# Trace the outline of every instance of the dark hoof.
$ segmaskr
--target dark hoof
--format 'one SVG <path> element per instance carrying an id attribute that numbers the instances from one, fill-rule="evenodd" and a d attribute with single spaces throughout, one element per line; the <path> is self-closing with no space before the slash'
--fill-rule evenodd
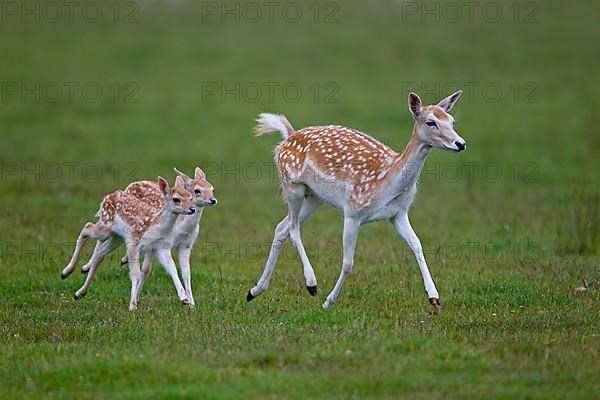
<path id="1" fill-rule="evenodd" d="M 251 293 L 251 290 L 249 290 L 247 294 L 246 300 L 248 301 L 246 302 L 249 302 L 253 300 L 257 296 L 253 296 Z"/>
<path id="2" fill-rule="evenodd" d="M 429 298 L 429 301 L 431 304 L 439 309 L 443 308 L 442 307 L 440 300 L 436 298 Z"/>
<path id="3" fill-rule="evenodd" d="M 312 296 L 316 296 L 317 294 L 317 285 L 313 286 L 307 286 L 307 289 L 310 295 Z"/>
<path id="4" fill-rule="evenodd" d="M 128 264 L 128 260 L 124 261 L 121 261 L 120 264 L 122 266 Z"/>
<path id="5" fill-rule="evenodd" d="M 69 275 L 64 275 L 61 271 L 61 280 L 65 280 L 68 276 Z"/>
<path id="6" fill-rule="evenodd" d="M 190 301 L 186 298 L 186 299 L 181 300 L 182 303 L 187 306 L 188 305 L 190 305 Z"/>
<path id="7" fill-rule="evenodd" d="M 90 270 L 85 270 L 81 269 L 81 274 L 83 275 L 87 275 L 89 271 Z"/>
<path id="8" fill-rule="evenodd" d="M 77 291 L 74 295 L 74 300 L 79 300 L 84 296 L 82 295 L 78 296 L 77 293 Z"/>

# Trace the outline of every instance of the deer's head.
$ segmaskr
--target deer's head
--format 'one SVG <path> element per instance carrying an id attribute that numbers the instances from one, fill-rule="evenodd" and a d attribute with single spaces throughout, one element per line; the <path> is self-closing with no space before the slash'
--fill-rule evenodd
<path id="1" fill-rule="evenodd" d="M 409 108 L 415 120 L 415 131 L 420 141 L 430 146 L 435 147 L 454 152 L 459 152 L 466 149 L 466 143 L 464 139 L 460 137 L 454 129 L 454 118 L 448 113 L 460 97 L 463 91 L 458 91 L 442 100 L 436 105 L 426 106 L 422 106 L 420 97 L 413 92 L 409 93 Z"/>
<path id="2" fill-rule="evenodd" d="M 214 188 L 212 184 L 207 181 L 205 174 L 200 167 L 196 167 L 193 180 L 185 174 L 179 171 L 175 168 L 178 178 L 182 179 L 187 190 L 192 194 L 194 206 L 199 207 L 217 205 L 217 200 L 214 195 Z"/>
<path id="3" fill-rule="evenodd" d="M 167 210 L 176 214 L 192 215 L 196 211 L 192 203 L 192 197 L 188 190 L 186 190 L 184 182 L 182 178 L 178 177 L 177 176 L 174 187 L 170 188 L 168 183 L 163 177 L 158 177 L 158 182 L 159 188 L 165 199 Z"/>

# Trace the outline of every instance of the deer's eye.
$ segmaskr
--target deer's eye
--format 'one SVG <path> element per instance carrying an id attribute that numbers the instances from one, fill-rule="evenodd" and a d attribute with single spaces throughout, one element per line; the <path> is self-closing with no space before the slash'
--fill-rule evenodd
<path id="1" fill-rule="evenodd" d="M 426 125 L 429 126 L 433 127 L 437 127 L 436 123 L 434 122 L 436 121 L 426 121 Z"/>
<path id="2" fill-rule="evenodd" d="M 196 194 L 200 194 L 201 192 L 201 190 L 199 189 L 195 189 L 194 192 Z"/>
<path id="3" fill-rule="evenodd" d="M 176 204 L 178 204 L 182 201 L 178 198 L 173 198 L 173 202 Z"/>

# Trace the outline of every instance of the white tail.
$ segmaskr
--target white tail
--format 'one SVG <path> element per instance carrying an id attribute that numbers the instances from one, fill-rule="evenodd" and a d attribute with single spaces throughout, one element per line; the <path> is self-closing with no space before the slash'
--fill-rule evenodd
<path id="1" fill-rule="evenodd" d="M 257 125 L 255 129 L 256 136 L 260 136 L 264 134 L 275 132 L 280 132 L 284 139 L 286 139 L 295 132 L 295 131 L 286 117 L 282 115 L 266 113 L 260 113 L 257 121 Z"/>
<path id="2" fill-rule="evenodd" d="M 266 133 L 275 130 L 281 132 L 285 140 L 276 147 L 275 156 L 284 196 L 288 204 L 288 216 L 278 224 L 263 274 L 257 284 L 248 292 L 247 301 L 251 300 L 265 291 L 269 283 L 282 245 L 289 237 L 297 250 L 303 265 L 307 289 L 312 296 L 317 294 L 317 281 L 312 267 L 303 246 L 300 235 L 300 226 L 324 202 L 332 204 L 344 212 L 343 255 L 342 270 L 337 283 L 323 305 L 325 309 L 334 303 L 348 274 L 352 270 L 355 246 L 360 226 L 366 223 L 381 220 L 391 220 L 399 235 L 408 243 L 418 262 L 430 303 L 437 307 L 441 306 L 438 293 L 427 266 L 419 239 L 412 229 L 408 217 L 408 211 L 416 193 L 416 184 L 423 165 L 432 148 L 438 148 L 458 153 L 466 148 L 466 142 L 453 129 L 454 118 L 448 113 L 461 95 L 460 91 L 431 106 L 422 106 L 420 98 L 414 93 L 409 94 L 409 108 L 415 120 L 412 136 L 404 151 L 399 154 L 368 135 L 350 128 L 334 125 L 309 127 L 294 131 L 285 117 L 269 114 L 261 114 L 258 120 L 257 134 Z"/>

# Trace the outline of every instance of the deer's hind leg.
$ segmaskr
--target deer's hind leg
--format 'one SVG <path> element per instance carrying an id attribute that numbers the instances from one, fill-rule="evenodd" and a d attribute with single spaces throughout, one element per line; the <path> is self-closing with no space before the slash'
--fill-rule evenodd
<path id="1" fill-rule="evenodd" d="M 88 271 L 84 285 L 75 293 L 75 299 L 77 300 L 86 295 L 97 268 L 107 255 L 109 254 L 121 244 L 123 240 L 118 236 L 112 234 L 109 238 L 102 242 L 97 242 L 93 255 L 87 265 L 89 266 Z"/>
<path id="2" fill-rule="evenodd" d="M 61 271 L 61 278 L 64 279 L 68 277 L 75 269 L 77 263 L 81 255 L 81 253 L 85 244 L 90 238 L 103 241 L 107 239 L 110 236 L 111 232 L 110 228 L 99 223 L 94 223 L 89 222 L 84 225 L 81 231 L 76 242 L 76 245 L 71 259 L 65 268 Z"/>
<path id="3" fill-rule="evenodd" d="M 304 212 L 312 214 L 321 202 L 311 197 L 306 199 L 305 198 L 306 187 L 303 185 L 294 185 L 286 190 L 288 201 L 288 205 L 289 233 L 291 240 L 299 255 L 303 266 L 307 289 L 311 295 L 315 296 L 317 293 L 317 282 L 316 277 L 303 245 L 300 234 L 300 226 L 302 222 L 302 215 L 303 203 L 306 204 Z"/>
<path id="4" fill-rule="evenodd" d="M 261 294 L 267 289 L 275 267 L 280 251 L 290 234 L 290 216 L 289 214 L 276 226 L 275 234 L 263 273 L 256 286 L 250 289 L 247 295 L 247 301 L 250 301 Z M 302 202 L 299 218 L 299 225 L 303 224 L 319 207 L 323 202 L 315 196 L 308 196 Z M 316 295 L 317 291 L 317 287 L 316 278 L 313 270 L 309 262 L 310 270 L 304 268 L 306 283 L 307 281 L 307 289 L 312 296 Z"/>

